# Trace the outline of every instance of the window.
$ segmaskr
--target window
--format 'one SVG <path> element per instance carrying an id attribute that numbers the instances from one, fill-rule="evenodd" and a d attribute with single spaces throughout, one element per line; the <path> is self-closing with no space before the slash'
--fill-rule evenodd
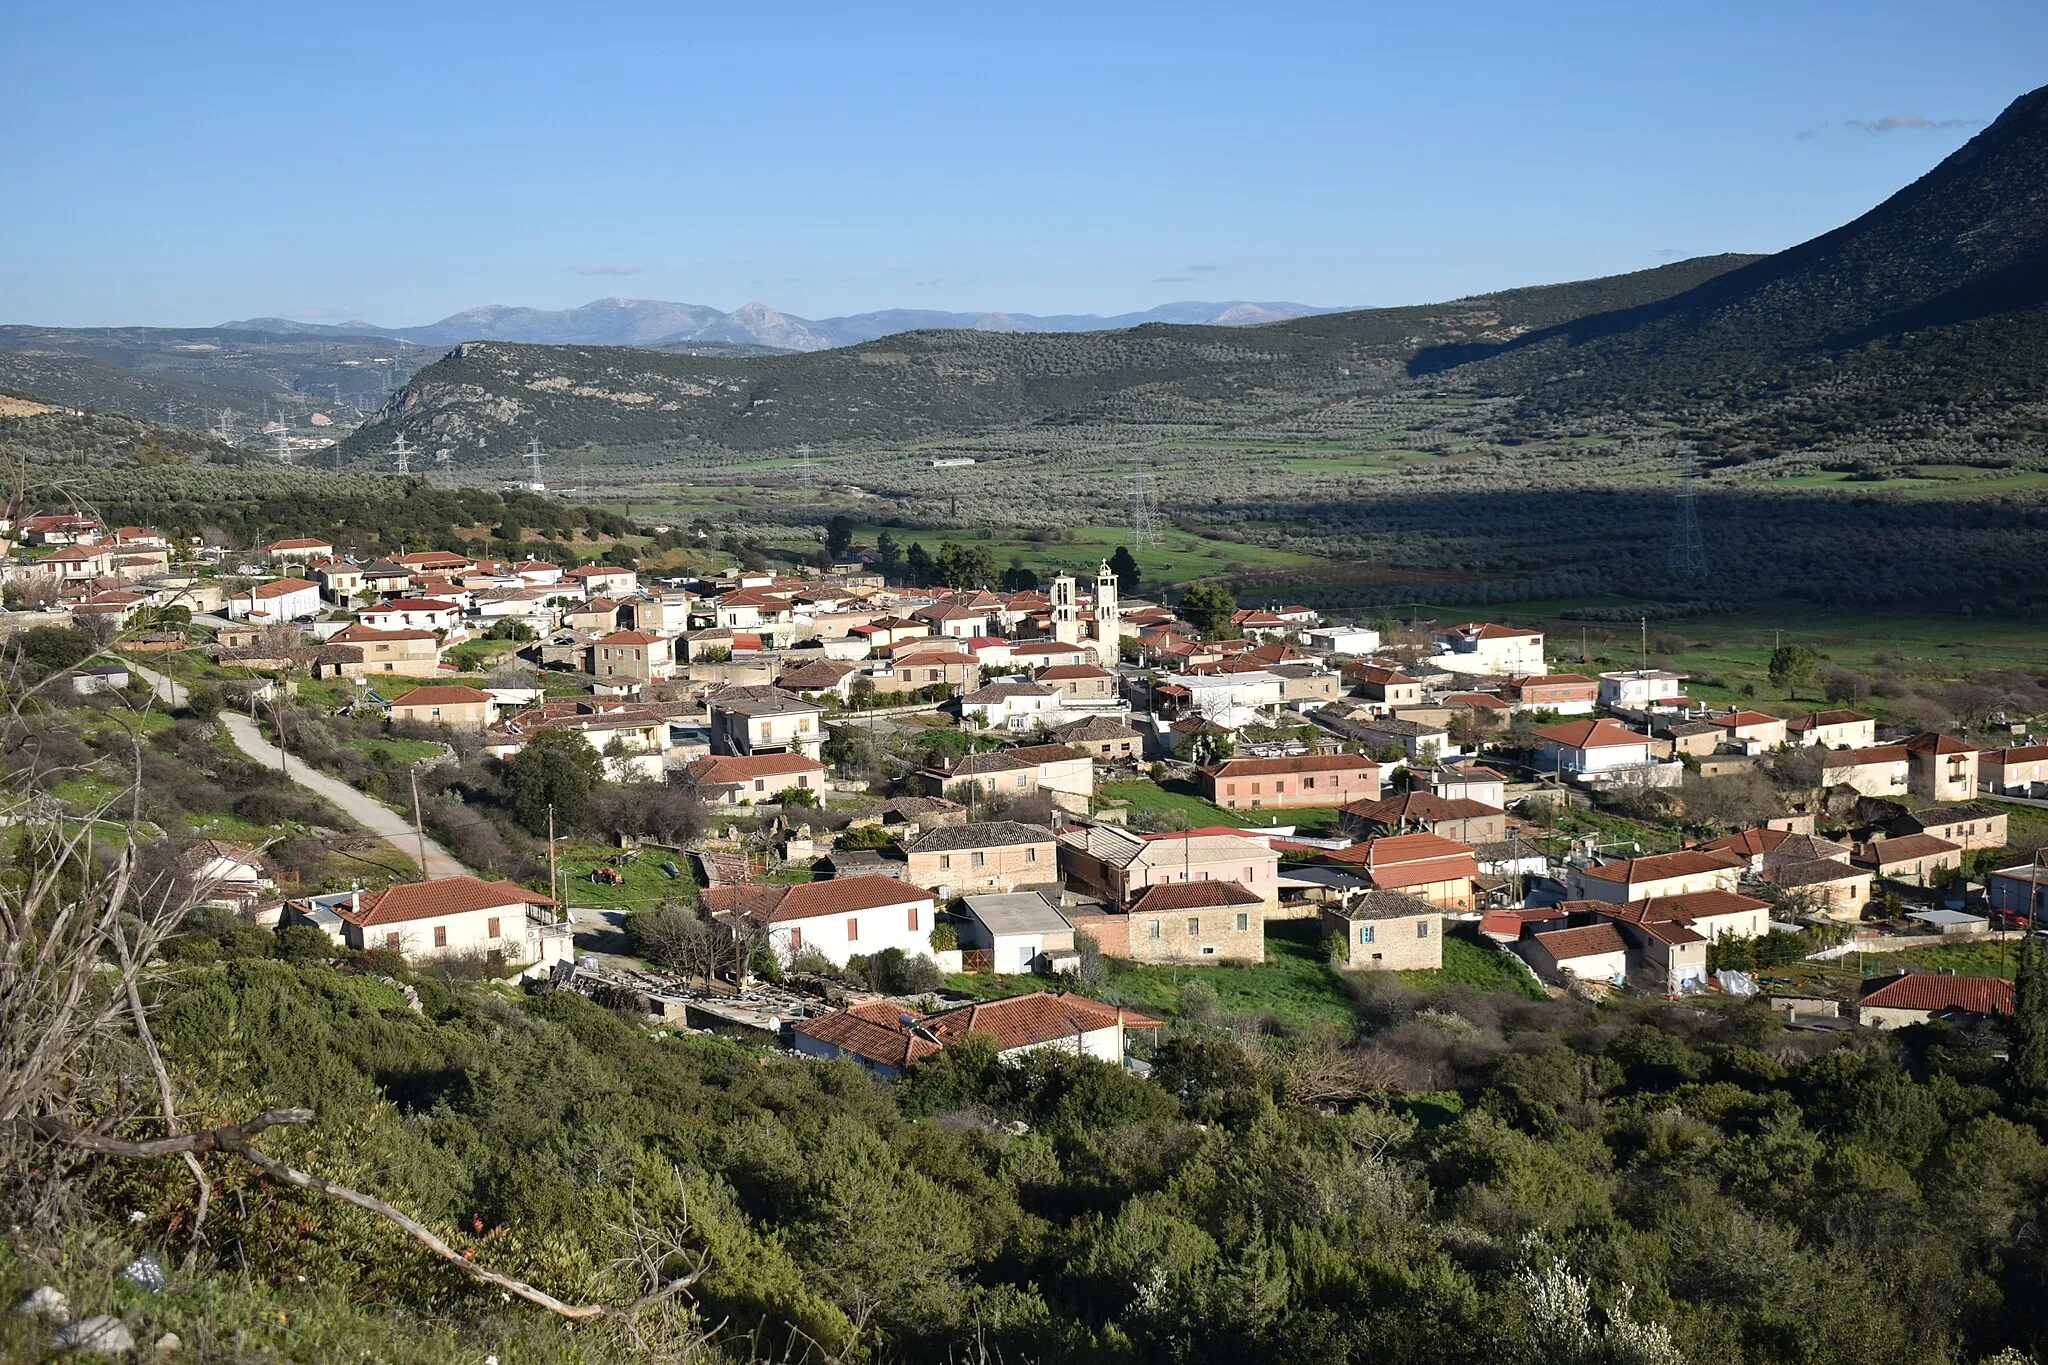
<path id="1" fill-rule="evenodd" d="M 1187 932 L 1190 937 L 1198 936 L 1200 932 L 1200 918 L 1192 916 L 1187 919 Z"/>
<path id="2" fill-rule="evenodd" d="M 1028 863 L 1036 863 L 1038 850 L 1035 848 L 1027 848 L 1025 854 L 1025 861 Z"/>
<path id="3" fill-rule="evenodd" d="M 487 921 L 487 938 L 495 940 L 501 938 L 501 921 L 499 917 L 489 917 Z"/>
<path id="4" fill-rule="evenodd" d="M 1258 782 L 1252 782 L 1251 789 L 1252 794 L 1256 795 L 1260 793 L 1262 789 L 1262 784 Z"/>
<path id="5" fill-rule="evenodd" d="M 1236 915 L 1235 924 L 1236 931 L 1241 933 L 1249 931 L 1249 914 L 1240 912 Z"/>
<path id="6" fill-rule="evenodd" d="M 1148 937 L 1155 940 L 1162 937 L 1161 921 L 1154 919 L 1148 922 Z M 394 941 L 397 936 L 393 935 Z"/>
<path id="7" fill-rule="evenodd" d="M 1373 943 L 1374 939 L 1374 925 L 1367 924 L 1359 926 L 1358 935 L 1358 941 L 1361 945 Z"/>
<path id="8" fill-rule="evenodd" d="M 802 948 L 802 933 L 800 927 L 792 927 L 789 936 L 789 945 L 793 953 Z"/>
<path id="9" fill-rule="evenodd" d="M 1201 952 L 1202 955 L 1215 955 L 1216 951 L 1215 945 L 1202 945 Z"/>
<path id="10" fill-rule="evenodd" d="M 907 929 L 913 933 L 919 930 L 919 908 L 914 905 L 907 908 Z"/>
<path id="11" fill-rule="evenodd" d="M 939 860 L 939 865 L 942 870 L 946 870 L 951 868 L 951 859 L 950 854 L 945 854 L 941 853 Z"/>
<path id="12" fill-rule="evenodd" d="M 1285 794 L 1285 784 L 1284 780 L 1276 780 L 1274 787 L 1274 795 L 1280 795 Z"/>
<path id="13" fill-rule="evenodd" d="M 385 934 L 384 946 L 388 950 L 399 951 L 401 947 L 401 935 L 395 932 Z"/>
<path id="14" fill-rule="evenodd" d="M 1304 790 L 1314 790 L 1316 787 L 1316 778 L 1312 777 L 1304 777 L 1301 781 L 1301 788 Z"/>
<path id="15" fill-rule="evenodd" d="M 977 868 L 985 866 L 985 854 L 979 851 L 971 853 L 970 858 L 971 866 Z"/>
<path id="16" fill-rule="evenodd" d="M 857 918 L 850 918 L 847 922 L 847 942 L 853 942 L 858 941 L 858 922 Z"/>
<path id="17" fill-rule="evenodd" d="M 447 933 L 446 926 L 438 925 L 433 928 L 433 940 L 435 948 L 445 948 L 447 944 Z"/>
<path id="18" fill-rule="evenodd" d="M 754 791 L 761 792 L 765 790 L 765 780 L 757 778 L 754 783 Z"/>
<path id="19" fill-rule="evenodd" d="M 1430 937 L 1430 926 L 1428 920 L 1422 920 L 1417 922 L 1417 939 L 1426 939 Z"/>

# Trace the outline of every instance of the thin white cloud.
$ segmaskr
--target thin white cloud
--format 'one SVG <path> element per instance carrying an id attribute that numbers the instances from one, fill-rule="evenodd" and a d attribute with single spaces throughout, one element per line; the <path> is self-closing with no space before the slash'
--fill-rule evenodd
<path id="1" fill-rule="evenodd" d="M 642 268 L 635 266 L 620 266 L 607 265 L 603 266 L 585 266 L 573 268 L 578 276 L 634 276 L 642 273 Z"/>
<path id="2" fill-rule="evenodd" d="M 1983 126 L 1983 120 L 1971 119 L 1929 119 L 1912 112 L 1899 112 L 1874 120 L 1849 120 L 1847 126 L 1860 129 L 1871 135 L 1903 130 L 1930 131 L 1967 129 Z"/>
<path id="3" fill-rule="evenodd" d="M 1154 278 L 1154 283 L 1167 283 L 1192 282 L 1195 277 L 1188 275 L 1167 275 Z"/>

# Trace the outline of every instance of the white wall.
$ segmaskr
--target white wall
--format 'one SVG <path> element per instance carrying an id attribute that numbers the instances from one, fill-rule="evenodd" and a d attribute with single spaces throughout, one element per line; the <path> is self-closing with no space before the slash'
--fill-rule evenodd
<path id="1" fill-rule="evenodd" d="M 836 966 L 842 966 L 853 955 L 869 956 L 892 946 L 910 955 L 929 954 L 936 902 L 928 896 L 916 900 L 775 924 L 770 928 L 769 941 L 777 956 L 785 962 L 800 953 L 816 949 Z M 917 929 L 909 928 L 908 911 L 914 906 L 917 911 Z M 858 938 L 849 938 L 849 925 L 858 925 Z"/>

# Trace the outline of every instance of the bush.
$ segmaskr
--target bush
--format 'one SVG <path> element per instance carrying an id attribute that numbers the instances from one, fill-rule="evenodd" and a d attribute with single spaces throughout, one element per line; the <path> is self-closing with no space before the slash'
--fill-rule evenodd
<path id="1" fill-rule="evenodd" d="M 943 985 L 943 976 L 934 960 L 928 955 L 908 956 L 900 948 L 890 947 L 881 950 L 865 960 L 865 974 L 869 988 L 886 995 L 904 995 L 937 989 Z"/>
<path id="2" fill-rule="evenodd" d="M 337 954 L 337 947 L 325 932 L 309 925 L 281 925 L 277 932 L 276 956 L 287 962 L 308 963 L 331 961 Z"/>
<path id="3" fill-rule="evenodd" d="M 941 923 L 936 925 L 929 935 L 929 942 L 933 953 L 956 951 L 959 946 L 957 930 L 951 923 Z"/>

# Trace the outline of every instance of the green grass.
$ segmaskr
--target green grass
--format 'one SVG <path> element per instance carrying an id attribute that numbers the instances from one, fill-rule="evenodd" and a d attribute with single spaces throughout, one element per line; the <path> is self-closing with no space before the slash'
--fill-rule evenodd
<path id="1" fill-rule="evenodd" d="M 1396 974 L 1406 984 L 1425 991 L 1450 983 L 1464 984 L 1482 991 L 1498 991 L 1520 994 L 1532 999 L 1547 999 L 1547 992 L 1505 952 L 1479 936 L 1475 927 L 1460 924 L 1446 927 L 1442 942 L 1443 968 L 1400 971 Z"/>
<path id="2" fill-rule="evenodd" d="M 441 757 L 446 751 L 445 746 L 431 741 L 390 737 L 358 737 L 348 740 L 349 746 L 371 756 L 382 753 L 395 762 L 404 764 Z"/>
<path id="3" fill-rule="evenodd" d="M 1328 959 L 1319 920 L 1269 921 L 1265 931 L 1266 961 L 1253 965 L 1229 963 L 1181 967 L 1133 964 L 1112 960 L 1109 980 L 1084 989 L 1086 993 L 1166 1017 L 1178 1017 L 1183 988 L 1199 980 L 1214 989 L 1225 1016 L 1268 1015 L 1291 1029 L 1329 1023 L 1348 1030 L 1361 1018 L 1353 995 Z M 1444 968 L 1397 973 L 1403 981 L 1422 990 L 1457 981 L 1485 991 L 1503 991 L 1543 998 L 1540 989 L 1498 951 L 1472 933 L 1455 932 L 1444 938 Z M 1044 979 L 1030 976 L 953 975 L 946 982 L 951 989 L 986 999 L 1042 989 Z"/>
<path id="4" fill-rule="evenodd" d="M 645 849 L 637 859 L 620 867 L 626 879 L 622 885 L 608 885 L 590 881 L 590 870 L 609 861 L 618 851 L 605 845 L 578 844 L 568 846 L 560 857 L 563 899 L 571 905 L 589 908 L 635 910 L 651 907 L 666 899 L 691 899 L 697 890 L 690 861 L 678 855 L 674 859 L 682 875 L 673 880 L 660 869 L 661 862 L 672 855 L 661 849 Z"/>
<path id="5" fill-rule="evenodd" d="M 1133 810 L 1185 818 L 1190 827 L 1221 825 L 1254 828 L 1275 825 L 1292 826 L 1302 834 L 1320 834 L 1335 831 L 1338 821 L 1338 807 L 1308 807 L 1267 810 L 1226 810 L 1198 795 L 1189 784 L 1175 779 L 1164 785 L 1145 780 L 1103 784 L 1098 793 L 1105 801 L 1123 802 Z"/>

